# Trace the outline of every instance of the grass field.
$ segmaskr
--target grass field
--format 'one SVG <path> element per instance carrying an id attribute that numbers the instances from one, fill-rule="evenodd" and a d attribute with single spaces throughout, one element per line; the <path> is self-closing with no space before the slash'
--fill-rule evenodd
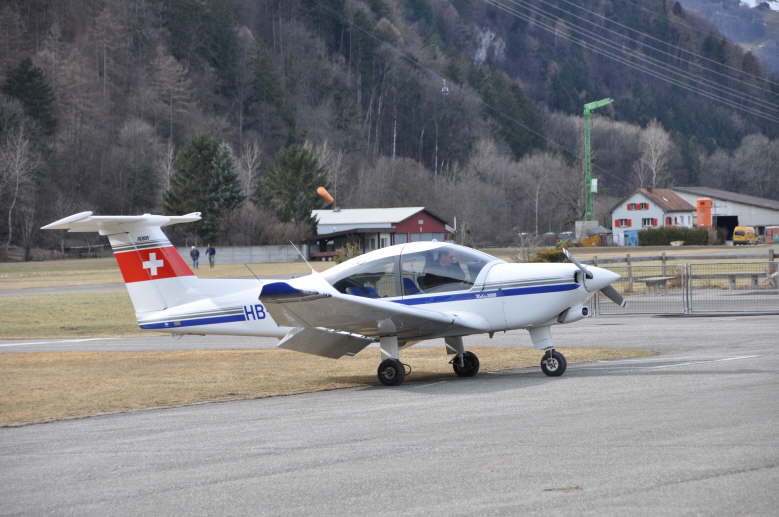
<path id="1" fill-rule="evenodd" d="M 141 335 L 142 331 L 137 327 L 134 311 L 127 292 L 123 289 L 118 291 L 102 292 L 41 294 L 21 295 L 0 295 L 0 339 L 65 338 L 123 336 Z"/>
<path id="2" fill-rule="evenodd" d="M 338 361 L 281 350 L 224 351 L 130 352 L 73 352 L 0 354 L 0 426 L 11 426 L 144 408 L 177 406 L 201 402 L 258 398 L 376 384 L 376 368 L 379 361 L 378 350 L 367 350 L 352 358 L 345 358 Z M 414 369 L 406 382 L 453 378 L 453 374 L 443 348 L 420 348 L 405 351 L 402 359 Z M 479 355 L 482 372 L 537 365 L 541 352 L 527 348 L 484 347 L 471 349 Z M 649 354 L 643 351 L 599 349 L 562 349 L 569 362 L 608 359 Z"/>

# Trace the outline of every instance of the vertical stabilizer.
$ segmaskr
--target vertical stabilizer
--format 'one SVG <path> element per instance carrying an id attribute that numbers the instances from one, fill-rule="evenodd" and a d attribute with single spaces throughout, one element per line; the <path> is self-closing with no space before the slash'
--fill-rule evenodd
<path id="1" fill-rule="evenodd" d="M 194 222 L 200 220 L 200 213 L 193 213 L 182 216 L 165 216 L 146 214 L 138 216 L 96 216 L 91 212 L 82 212 L 46 225 L 41 229 L 64 229 L 70 232 L 96 232 L 108 238 L 137 315 L 162 310 L 194 300 L 203 295 L 198 290 L 198 280 L 184 260 L 162 231 L 162 227 L 185 222 Z"/>

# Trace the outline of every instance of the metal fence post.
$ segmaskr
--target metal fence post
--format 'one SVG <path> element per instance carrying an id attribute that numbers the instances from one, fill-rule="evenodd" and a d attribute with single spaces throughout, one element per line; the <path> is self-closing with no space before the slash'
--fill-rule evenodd
<path id="1" fill-rule="evenodd" d="M 626 256 L 627 271 L 628 277 L 628 281 L 627 292 L 633 292 L 633 273 L 630 254 L 628 253 Z"/>
<path id="2" fill-rule="evenodd" d="M 667 259 L 666 252 L 662 250 L 661 255 L 661 263 L 662 261 L 661 273 L 662 277 L 667 275 Z"/>

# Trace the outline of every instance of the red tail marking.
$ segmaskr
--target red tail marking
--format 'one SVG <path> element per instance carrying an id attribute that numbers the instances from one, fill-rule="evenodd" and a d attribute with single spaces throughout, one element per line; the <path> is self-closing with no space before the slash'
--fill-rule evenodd
<path id="1" fill-rule="evenodd" d="M 115 257 L 125 282 L 128 283 L 183 276 L 193 276 L 194 274 L 173 245 L 161 248 L 156 248 L 116 253 Z"/>

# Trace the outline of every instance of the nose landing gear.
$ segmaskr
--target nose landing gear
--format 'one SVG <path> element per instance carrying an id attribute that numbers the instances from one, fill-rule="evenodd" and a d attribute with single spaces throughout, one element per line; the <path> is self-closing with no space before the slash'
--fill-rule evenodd
<path id="1" fill-rule="evenodd" d="M 567 362 L 563 354 L 553 349 L 549 349 L 544 355 L 540 363 L 540 367 L 545 375 L 554 377 L 563 375 L 567 367 Z"/>

